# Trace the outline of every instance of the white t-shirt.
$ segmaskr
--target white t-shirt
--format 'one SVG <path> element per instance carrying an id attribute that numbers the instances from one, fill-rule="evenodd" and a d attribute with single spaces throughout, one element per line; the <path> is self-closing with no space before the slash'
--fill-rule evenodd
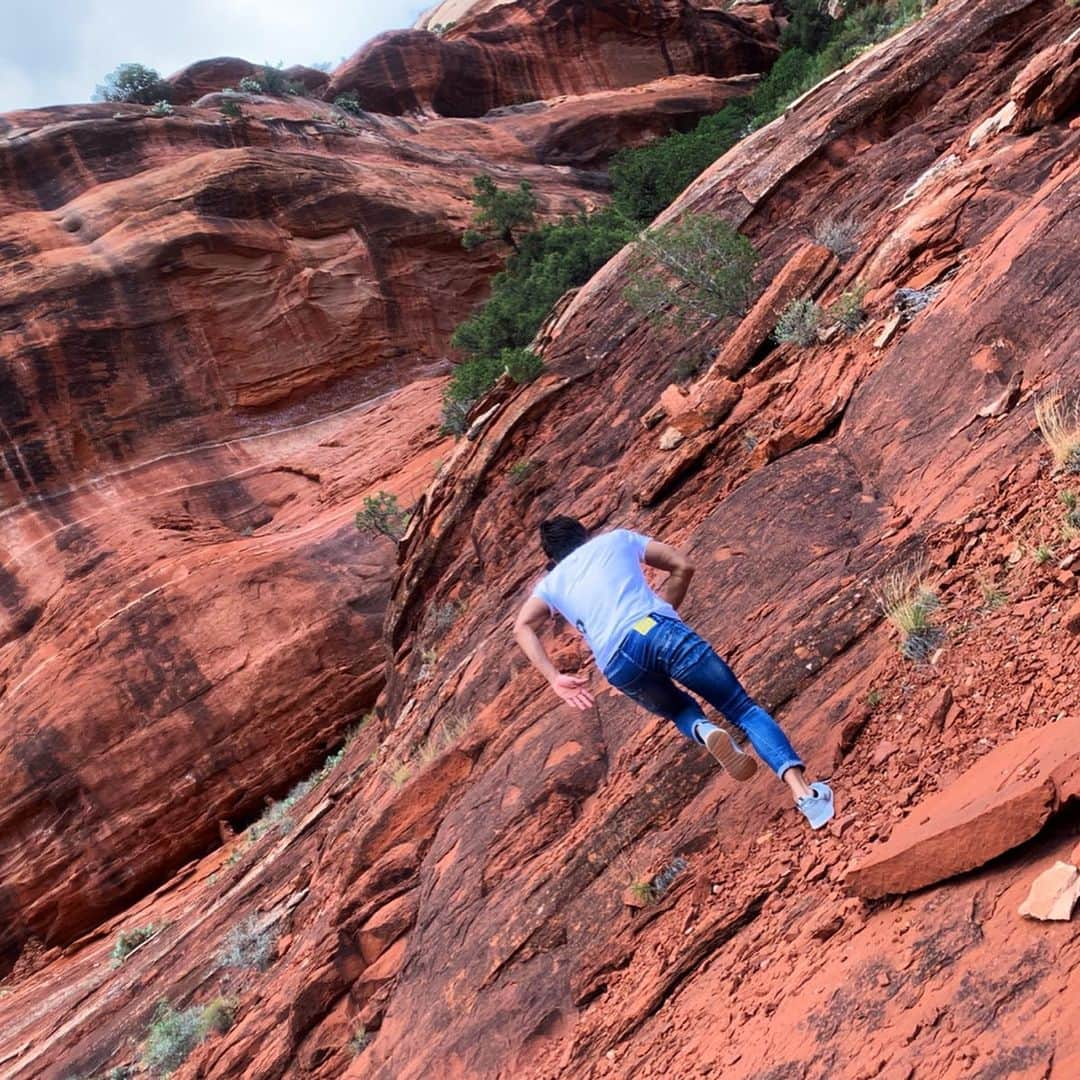
<path id="1" fill-rule="evenodd" d="M 583 635 L 602 671 L 608 666 L 622 641 L 635 622 L 652 613 L 678 618 L 676 611 L 649 587 L 641 568 L 649 538 L 627 530 L 620 529 L 593 537 L 558 563 L 536 586 L 532 595 L 544 601 L 552 611 L 560 614 Z"/>

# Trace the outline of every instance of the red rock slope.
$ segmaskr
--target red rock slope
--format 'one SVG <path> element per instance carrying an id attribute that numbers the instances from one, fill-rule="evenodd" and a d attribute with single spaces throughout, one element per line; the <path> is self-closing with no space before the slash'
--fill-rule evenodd
<path id="1" fill-rule="evenodd" d="M 572 300 L 545 338 L 546 375 L 508 398 L 454 457 L 430 491 L 395 582 L 385 629 L 397 663 L 380 711 L 332 773 L 290 811 L 293 828 L 229 844 L 70 949 L 29 957 L 0 1008 L 0 1064 L 14 1076 L 85 1074 L 133 1062 L 158 998 L 180 1005 L 236 994 L 236 1025 L 199 1046 L 177 1076 L 527 1077 L 720 1076 L 731 1078 L 1073 1077 L 1080 1066 L 1080 958 L 1071 926 L 1025 922 L 1016 912 L 1036 874 L 1059 859 L 1076 863 L 1076 818 L 1058 804 L 1076 793 L 1070 745 L 1080 682 L 1075 541 L 1061 538 L 1063 490 L 1031 425 L 1033 395 L 1056 382 L 1079 383 L 1076 196 L 1080 167 L 1074 9 L 1048 0 L 955 0 L 862 58 L 720 160 L 672 209 L 723 212 L 761 249 L 763 297 L 739 327 L 715 326 L 695 340 L 652 330 L 622 303 L 628 257 L 618 257 Z M 701 568 L 687 610 L 784 721 L 818 773 L 831 774 L 842 804 L 834 827 L 812 837 L 767 777 L 736 788 L 669 728 L 608 693 L 588 715 L 561 709 L 508 644 L 509 621 L 539 567 L 534 525 L 557 506 L 597 525 L 629 524 L 686 544 Z M 928 666 L 902 661 L 871 594 L 884 569 L 921 551 L 934 565 L 948 642 Z M 867 284 L 871 323 L 859 333 L 803 349 L 765 343 L 775 307 L 802 293 L 828 304 L 855 280 Z M 717 353 L 669 434 L 645 427 L 682 353 Z M 223 968 L 222 941 L 249 917 L 276 941 L 267 971 Z M 850 215 L 859 223 L 858 252 L 841 266 L 809 237 L 825 215 Z M 659 902 L 638 910 L 625 903 L 626 887 L 679 858 L 688 864 Z M 115 970 L 106 959 L 118 930 L 155 922 L 167 926 Z M 973 858 L 924 870 L 959 819 Z M 895 319 L 896 288 L 931 289 L 926 308 Z M 565 669 L 584 661 L 569 635 L 557 647 Z M 1004 779 L 1007 797 L 972 800 Z M 1005 827 L 1001 807 L 1025 806 Z"/>
<path id="2" fill-rule="evenodd" d="M 309 768 L 371 704 L 382 682 L 380 625 L 394 556 L 390 545 L 365 542 L 350 524 L 362 495 L 383 487 L 410 499 L 429 479 L 441 449 L 436 430 L 449 333 L 483 295 L 502 252 L 462 250 L 473 176 L 487 172 L 503 183 L 533 182 L 545 216 L 597 205 L 605 199 L 604 161 L 618 147 L 686 123 L 748 89 L 748 81 L 678 74 L 618 90 L 581 75 L 582 94 L 472 120 L 351 116 L 318 99 L 241 96 L 242 119 L 225 119 L 214 93 L 159 119 L 139 105 L 86 105 L 12 113 L 0 118 L 0 716 L 0 970 L 8 970 L 29 938 L 64 945 L 216 841 L 219 819 L 242 821 Z M 197 64 L 174 77 L 182 101 L 237 78 L 242 60 Z"/>

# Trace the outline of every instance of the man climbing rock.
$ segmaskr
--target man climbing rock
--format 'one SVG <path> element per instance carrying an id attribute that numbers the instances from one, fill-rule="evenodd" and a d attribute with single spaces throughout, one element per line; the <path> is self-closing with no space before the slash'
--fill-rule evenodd
<path id="1" fill-rule="evenodd" d="M 699 703 L 676 682 L 701 696 L 746 736 L 759 756 L 788 785 L 798 807 L 813 829 L 819 829 L 834 816 L 833 792 L 825 782 L 807 783 L 804 765 L 776 721 L 749 697 L 724 660 L 676 614 L 695 571 L 688 558 L 673 547 L 621 528 L 590 538 L 584 526 L 574 518 L 559 515 L 540 524 L 541 545 L 551 561 L 547 572 L 521 610 L 515 623 L 515 638 L 529 659 L 566 703 L 585 711 L 594 704 L 585 678 L 557 672 L 537 634 L 549 617 L 560 614 L 583 635 L 608 683 L 645 708 L 672 721 L 683 734 L 708 750 L 735 780 L 746 781 L 757 771 L 757 761 L 743 752 L 728 732 L 708 721 Z M 641 564 L 669 572 L 657 593 L 649 587 Z"/>

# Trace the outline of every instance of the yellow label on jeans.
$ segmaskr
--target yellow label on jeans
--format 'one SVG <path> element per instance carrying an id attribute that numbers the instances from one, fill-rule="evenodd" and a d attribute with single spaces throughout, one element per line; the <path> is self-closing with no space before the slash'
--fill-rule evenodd
<path id="1" fill-rule="evenodd" d="M 645 616 L 633 624 L 632 629 L 636 631 L 640 634 L 645 635 L 653 628 L 657 625 L 655 619 L 651 616 Z"/>

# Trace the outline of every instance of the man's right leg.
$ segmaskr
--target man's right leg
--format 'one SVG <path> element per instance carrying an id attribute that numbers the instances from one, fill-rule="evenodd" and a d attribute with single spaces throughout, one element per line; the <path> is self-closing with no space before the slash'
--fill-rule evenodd
<path id="1" fill-rule="evenodd" d="M 638 669 L 631 675 L 632 668 L 628 665 L 616 665 L 606 672 L 606 676 L 613 686 L 647 710 L 671 721 L 686 737 L 705 747 L 733 778 L 741 781 L 750 779 L 757 771 L 757 762 L 743 752 L 728 734 L 708 721 L 699 703 L 689 694 L 674 684 L 666 674 Z"/>

